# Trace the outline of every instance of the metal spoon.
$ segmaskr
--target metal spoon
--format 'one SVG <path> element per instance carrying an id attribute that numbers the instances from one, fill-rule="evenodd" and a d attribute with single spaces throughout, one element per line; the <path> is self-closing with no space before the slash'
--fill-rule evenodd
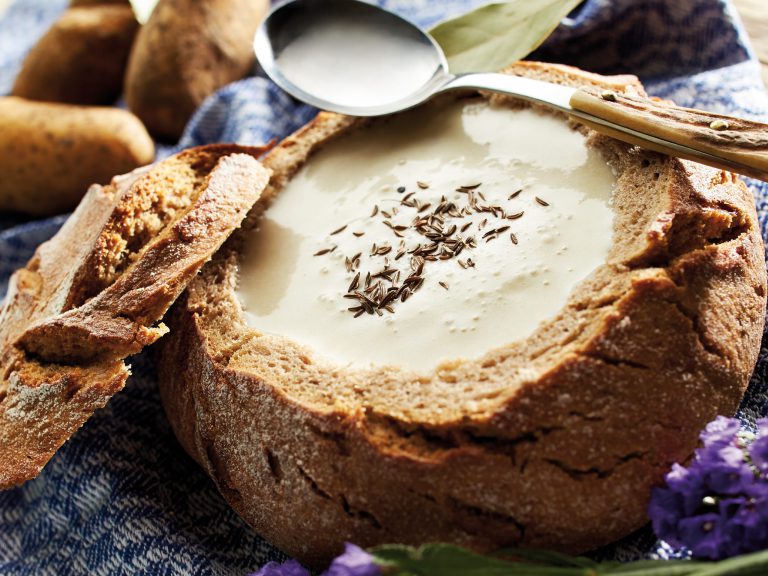
<path id="1" fill-rule="evenodd" d="M 617 91 L 569 87 L 522 77 L 496 73 L 451 74 L 441 48 L 428 34 L 410 22 L 377 6 L 356 0 L 292 0 L 273 9 L 258 30 L 254 42 L 255 53 L 264 70 L 275 83 L 298 99 L 322 109 L 355 116 L 377 116 L 401 111 L 421 104 L 436 94 L 457 89 L 480 89 L 511 95 L 562 111 L 599 131 L 624 141 L 664 153 L 679 156 L 768 181 L 768 125 L 696 110 L 682 108 Z"/>

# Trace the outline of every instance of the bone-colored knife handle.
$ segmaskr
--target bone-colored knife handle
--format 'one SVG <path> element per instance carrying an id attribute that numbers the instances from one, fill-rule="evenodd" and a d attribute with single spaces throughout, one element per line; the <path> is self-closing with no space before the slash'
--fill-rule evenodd
<path id="1" fill-rule="evenodd" d="M 679 156 L 756 178 L 768 181 L 768 125 L 742 119 L 672 105 L 666 102 L 626 95 L 608 90 L 603 91 L 582 89 L 575 92 L 569 102 L 574 109 L 611 123 L 626 127 L 639 132 L 704 153 L 704 157 L 685 153 L 658 142 L 652 143 L 638 138 L 634 140 L 603 125 L 585 122 L 596 130 L 659 152 Z"/>

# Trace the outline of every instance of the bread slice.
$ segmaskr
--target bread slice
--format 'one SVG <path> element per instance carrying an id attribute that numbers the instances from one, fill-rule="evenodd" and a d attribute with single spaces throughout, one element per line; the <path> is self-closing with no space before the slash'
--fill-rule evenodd
<path id="1" fill-rule="evenodd" d="M 605 262 L 575 288 L 560 313 L 540 325 L 530 337 L 489 351 L 478 359 L 443 363 L 427 374 L 391 367 L 353 370 L 332 365 L 298 343 L 269 337 L 247 326 L 236 292 L 241 234 L 230 241 L 190 284 L 171 312 L 170 335 L 159 343 L 159 379 L 165 408 L 180 442 L 213 478 L 227 502 L 259 532 L 288 553 L 316 566 L 324 563 L 349 541 L 363 545 L 449 541 L 486 551 L 512 545 L 583 552 L 623 536 L 645 524 L 648 494 L 673 462 L 686 460 L 696 446 L 698 431 L 717 414 L 733 414 L 747 384 L 759 347 L 765 309 L 766 279 L 763 251 L 752 195 L 736 175 L 625 145 L 576 125 L 616 172 L 613 245 Z M 263 208 L 318 148 L 341 134 L 378 122 L 321 113 L 315 120 L 279 144 L 263 161 L 274 173 L 263 199 L 249 216 L 248 225 L 255 225 Z M 635 77 L 601 77 L 564 66 L 519 62 L 506 72 L 574 86 L 593 86 L 638 95 L 645 93 Z M 525 105 L 505 96 L 485 96 L 507 106 Z"/>
<path id="2" fill-rule="evenodd" d="M 269 172 L 255 160 L 264 150 L 222 144 L 187 150 L 159 164 L 114 179 L 108 186 L 93 186 L 57 235 L 39 248 L 26 267 L 14 273 L 0 318 L 0 367 L 0 488 L 7 488 L 34 477 L 56 451 L 106 401 L 123 386 L 130 372 L 123 360 L 161 337 L 168 329 L 158 322 L 186 285 L 240 223 L 267 183 Z"/>

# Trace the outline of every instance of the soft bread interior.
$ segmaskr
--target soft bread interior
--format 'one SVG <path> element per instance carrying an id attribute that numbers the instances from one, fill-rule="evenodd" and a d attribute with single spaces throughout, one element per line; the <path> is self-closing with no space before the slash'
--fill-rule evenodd
<path id="1" fill-rule="evenodd" d="M 149 173 L 128 190 L 105 226 L 97 241 L 98 247 L 81 266 L 73 282 L 73 288 L 66 306 L 70 308 L 77 307 L 113 283 L 138 256 L 143 248 L 194 203 L 202 191 L 206 177 L 220 156 L 211 154 L 192 165 L 183 157 L 174 157 Z"/>

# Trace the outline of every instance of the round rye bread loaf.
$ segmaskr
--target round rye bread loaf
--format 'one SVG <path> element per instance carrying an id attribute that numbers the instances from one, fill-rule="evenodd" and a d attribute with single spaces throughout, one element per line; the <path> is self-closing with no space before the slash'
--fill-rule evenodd
<path id="1" fill-rule="evenodd" d="M 605 261 L 574 287 L 561 310 L 538 325 L 529 336 L 489 350 L 475 358 L 438 362 L 428 371 L 389 365 L 355 368 L 332 363 L 303 343 L 258 331 L 247 319 L 237 292 L 244 242 L 266 208 L 317 150 L 342 134 L 366 130 L 382 121 L 324 113 L 272 149 L 262 162 L 273 174 L 268 187 L 244 224 L 192 282 L 169 314 L 170 334 L 159 342 L 159 376 L 164 406 L 181 444 L 212 478 L 225 499 L 252 527 L 282 550 L 312 565 L 322 565 L 348 541 L 363 545 L 447 541 L 486 551 L 506 546 L 544 547 L 580 553 L 611 542 L 646 524 L 648 495 L 674 462 L 684 462 L 696 448 L 699 431 L 718 414 L 734 414 L 748 382 L 760 345 L 766 300 L 764 252 L 751 193 L 736 175 L 632 147 L 571 123 L 612 169 L 617 181 L 612 197 L 613 236 Z M 632 76 L 603 77 L 558 65 L 518 62 L 505 72 L 570 85 L 644 96 L 642 85 Z M 464 93 L 450 98 L 491 99 L 496 106 L 527 107 L 512 98 Z"/>

